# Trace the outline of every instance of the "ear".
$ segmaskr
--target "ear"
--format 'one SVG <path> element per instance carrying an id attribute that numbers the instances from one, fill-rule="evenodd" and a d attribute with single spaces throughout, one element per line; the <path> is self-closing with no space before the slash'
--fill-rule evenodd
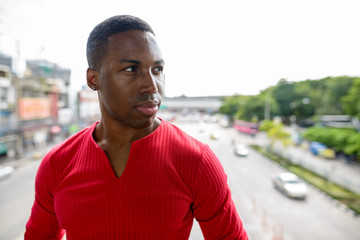
<path id="1" fill-rule="evenodd" d="M 88 67 L 86 76 L 87 78 L 87 83 L 89 87 L 93 90 L 95 90 L 95 91 L 99 89 L 99 87 L 98 74 L 96 70 L 89 68 Z"/>

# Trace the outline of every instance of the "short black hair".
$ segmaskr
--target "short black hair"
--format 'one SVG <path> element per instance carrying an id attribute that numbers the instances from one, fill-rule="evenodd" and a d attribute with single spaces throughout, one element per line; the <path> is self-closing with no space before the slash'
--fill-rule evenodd
<path id="1" fill-rule="evenodd" d="M 114 34 L 131 30 L 136 30 L 153 33 L 151 34 L 156 35 L 148 23 L 141 19 L 137 17 L 129 15 L 117 15 L 107 19 L 100 23 L 93 29 L 88 38 L 86 52 L 89 69 L 90 68 L 98 71 L 103 61 L 107 54 L 107 41 L 110 36 Z"/>

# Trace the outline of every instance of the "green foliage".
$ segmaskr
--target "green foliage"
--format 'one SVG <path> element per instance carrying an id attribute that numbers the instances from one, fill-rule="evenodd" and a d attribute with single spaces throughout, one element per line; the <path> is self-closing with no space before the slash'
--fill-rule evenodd
<path id="1" fill-rule="evenodd" d="M 270 108 L 270 115 L 274 116 L 278 114 L 276 102 L 270 96 L 269 91 L 272 89 L 267 89 L 269 90 L 264 91 L 258 95 L 250 96 L 235 96 L 227 97 L 223 98 L 223 104 L 220 108 L 219 113 L 227 115 L 230 119 L 234 118 L 247 121 L 254 122 L 259 122 L 265 118 L 265 103 L 267 100 Z"/>
<path id="2" fill-rule="evenodd" d="M 291 104 L 294 100 L 295 92 L 294 88 L 294 84 L 283 79 L 281 79 L 276 88 L 273 90 L 272 95 L 278 104 L 279 108 L 280 115 L 286 118 L 290 117 L 294 113 L 293 108 Z"/>
<path id="3" fill-rule="evenodd" d="M 269 120 L 265 120 L 263 121 L 262 121 L 259 127 L 259 130 L 262 131 L 267 132 L 276 125 L 275 124 L 273 121 Z"/>
<path id="4" fill-rule="evenodd" d="M 345 148 L 343 149 L 346 154 L 352 155 L 356 155 L 359 160 L 360 158 L 360 134 L 352 134 L 347 140 L 347 145 L 343 147 Z"/>
<path id="5" fill-rule="evenodd" d="M 291 141 L 290 134 L 284 130 L 283 125 L 282 123 L 277 124 L 273 121 L 267 120 L 263 120 L 265 121 L 262 121 L 259 127 L 259 130 L 264 131 L 266 132 L 271 142 L 271 146 L 269 147 L 273 148 L 274 143 L 277 141 L 281 141 L 285 147 L 286 146 L 289 145 Z"/>
<path id="6" fill-rule="evenodd" d="M 264 100 L 263 96 L 259 95 L 255 95 L 257 96 L 248 96 L 248 98 L 244 99 L 244 102 L 241 108 L 239 108 L 235 115 L 236 119 L 241 119 L 247 121 L 257 121 L 264 118 L 264 106 L 265 108 Z"/>
<path id="7" fill-rule="evenodd" d="M 291 143 L 290 134 L 283 129 L 283 125 L 282 124 L 278 124 L 276 125 L 270 129 L 269 129 L 267 133 L 269 138 L 270 138 L 272 142 L 279 141 L 281 141 L 285 147 Z"/>
<path id="8" fill-rule="evenodd" d="M 244 102 L 247 97 L 246 96 L 242 96 L 236 95 L 234 96 L 226 97 L 223 99 L 223 103 L 219 110 L 220 113 L 228 116 L 229 118 L 230 119 L 234 119 L 233 118 L 238 110 L 241 109 L 244 104 Z"/>
<path id="9" fill-rule="evenodd" d="M 349 88 L 348 94 L 341 98 L 342 108 L 343 106 L 344 111 L 346 114 L 360 118 L 360 103 L 359 99 L 360 93 L 360 78 L 358 78 L 354 80 L 353 84 L 350 89 Z"/>
<path id="10" fill-rule="evenodd" d="M 326 87 L 323 95 L 321 99 L 321 105 L 320 114 L 330 114 L 335 115 L 344 114 L 344 111 L 342 107 L 341 100 L 342 97 L 348 94 L 349 89 L 353 86 L 354 78 L 341 76 L 342 77 L 329 77 L 324 79 L 325 81 L 325 85 Z"/>
<path id="11" fill-rule="evenodd" d="M 226 97 L 220 109 L 220 113 L 228 115 L 231 119 L 235 117 L 242 120 L 251 121 L 256 118 L 259 121 L 265 119 L 265 105 L 269 102 L 270 110 L 270 117 L 279 116 L 283 118 L 287 124 L 291 116 L 295 116 L 298 121 L 313 118 L 319 115 L 340 115 L 345 114 L 360 117 L 360 101 L 358 100 L 360 95 L 360 77 L 353 77 L 341 76 L 339 77 L 329 77 L 317 80 L 312 80 L 308 79 L 304 81 L 290 82 L 285 79 L 280 79 L 277 85 L 268 88 L 257 95 L 251 96 L 238 96 Z"/>
<path id="12" fill-rule="evenodd" d="M 319 102 L 322 96 L 322 92 L 324 87 L 322 82 L 318 81 L 310 80 L 305 80 L 307 81 L 299 82 L 295 83 L 295 88 L 294 99 L 292 103 L 294 110 L 294 115 L 300 120 L 312 117 L 316 114 L 316 110 L 319 106 Z"/>
<path id="13" fill-rule="evenodd" d="M 313 141 L 320 142 L 333 149 L 339 152 L 343 152 L 350 155 L 356 155 L 360 160 L 360 134 L 355 129 L 345 128 L 341 128 L 319 127 L 313 127 L 307 129 L 303 134 L 303 138 L 310 140 L 308 141 Z"/>

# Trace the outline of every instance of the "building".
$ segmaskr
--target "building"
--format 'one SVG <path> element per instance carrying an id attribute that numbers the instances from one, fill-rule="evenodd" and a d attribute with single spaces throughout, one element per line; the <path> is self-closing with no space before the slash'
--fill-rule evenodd
<path id="1" fill-rule="evenodd" d="M 67 128 L 70 123 L 72 118 L 69 106 L 69 92 L 70 78 L 71 70 L 59 67 L 57 64 L 49 62 L 45 60 L 28 60 L 26 63 L 26 70 L 23 78 L 18 78 L 12 71 L 11 58 L 0 54 L 0 119 L 1 123 L 0 134 L 0 155 L 6 155 L 7 158 L 19 157 L 28 150 L 45 144 L 67 131 Z"/>
<path id="2" fill-rule="evenodd" d="M 19 80 L 18 85 L 18 112 L 19 124 L 24 143 L 24 148 L 27 149 L 40 145 L 44 145 L 48 141 L 52 141 L 57 135 L 62 134 L 71 120 L 71 116 L 66 116 L 67 120 L 60 118 L 66 114 L 59 114 L 69 112 L 69 101 L 70 69 L 63 68 L 54 63 L 44 60 L 28 60 L 26 63 L 26 70 L 23 79 Z"/>
<path id="3" fill-rule="evenodd" d="M 208 113 L 213 113 L 218 112 L 219 109 L 222 104 L 222 102 L 221 97 L 214 96 L 202 97 L 192 97 L 180 96 L 182 97 L 165 98 L 163 99 L 162 104 L 163 108 L 164 108 L 170 111 L 183 112 L 194 111 Z"/>
<path id="4" fill-rule="evenodd" d="M 79 121 L 79 122 L 82 126 L 86 126 L 100 119 L 100 114 L 101 116 L 97 92 L 92 90 L 86 86 L 83 86 L 82 90 L 78 92 L 77 103 L 77 108 L 78 106 L 77 113 Z"/>
<path id="5" fill-rule="evenodd" d="M 16 82 L 17 78 L 12 72 L 12 58 L 3 54 L 0 54 L 0 127 L 0 157 L 9 156 L 14 157 L 18 151 L 17 150 L 21 151 L 21 137 L 17 129 L 18 124 L 17 111 L 17 100 L 16 96 L 17 88 Z"/>
<path id="6" fill-rule="evenodd" d="M 344 128 L 355 128 L 353 120 L 354 118 L 348 115 L 323 115 L 321 116 L 320 117 L 320 124 L 323 126 L 327 127 Z"/>
<path id="7" fill-rule="evenodd" d="M 165 119 L 170 120 L 175 119 L 183 121 L 197 121 L 204 120 L 204 117 L 216 114 L 219 110 L 222 104 L 221 97 L 217 96 L 193 97 L 179 96 L 181 97 L 174 97 L 172 98 L 166 97 L 162 100 L 162 104 L 161 109 L 159 113 L 159 116 Z"/>
<path id="8" fill-rule="evenodd" d="M 48 93 L 56 93 L 58 102 L 59 108 L 65 108 L 69 107 L 69 89 L 71 72 L 70 69 L 63 68 L 54 63 L 44 60 L 26 60 L 26 66 L 25 79 L 23 80 L 30 79 L 34 79 L 40 82 L 43 88 L 48 88 L 43 90 Z"/>

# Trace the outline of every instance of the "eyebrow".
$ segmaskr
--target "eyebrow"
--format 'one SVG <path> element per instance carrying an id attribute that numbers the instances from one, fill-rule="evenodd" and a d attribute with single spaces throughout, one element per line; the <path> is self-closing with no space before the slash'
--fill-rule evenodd
<path id="1" fill-rule="evenodd" d="M 141 64 L 141 62 L 136 60 L 124 59 L 122 59 L 118 62 L 121 63 L 128 63 L 139 64 L 137 65 Z"/>
<path id="2" fill-rule="evenodd" d="M 121 63 L 131 63 L 139 65 L 141 64 L 141 62 L 137 60 L 123 59 L 122 59 L 118 62 Z M 165 61 L 162 59 L 156 61 L 153 63 L 158 64 L 165 64 Z"/>
<path id="3" fill-rule="evenodd" d="M 162 59 L 155 61 L 155 64 L 165 64 L 165 61 Z"/>

